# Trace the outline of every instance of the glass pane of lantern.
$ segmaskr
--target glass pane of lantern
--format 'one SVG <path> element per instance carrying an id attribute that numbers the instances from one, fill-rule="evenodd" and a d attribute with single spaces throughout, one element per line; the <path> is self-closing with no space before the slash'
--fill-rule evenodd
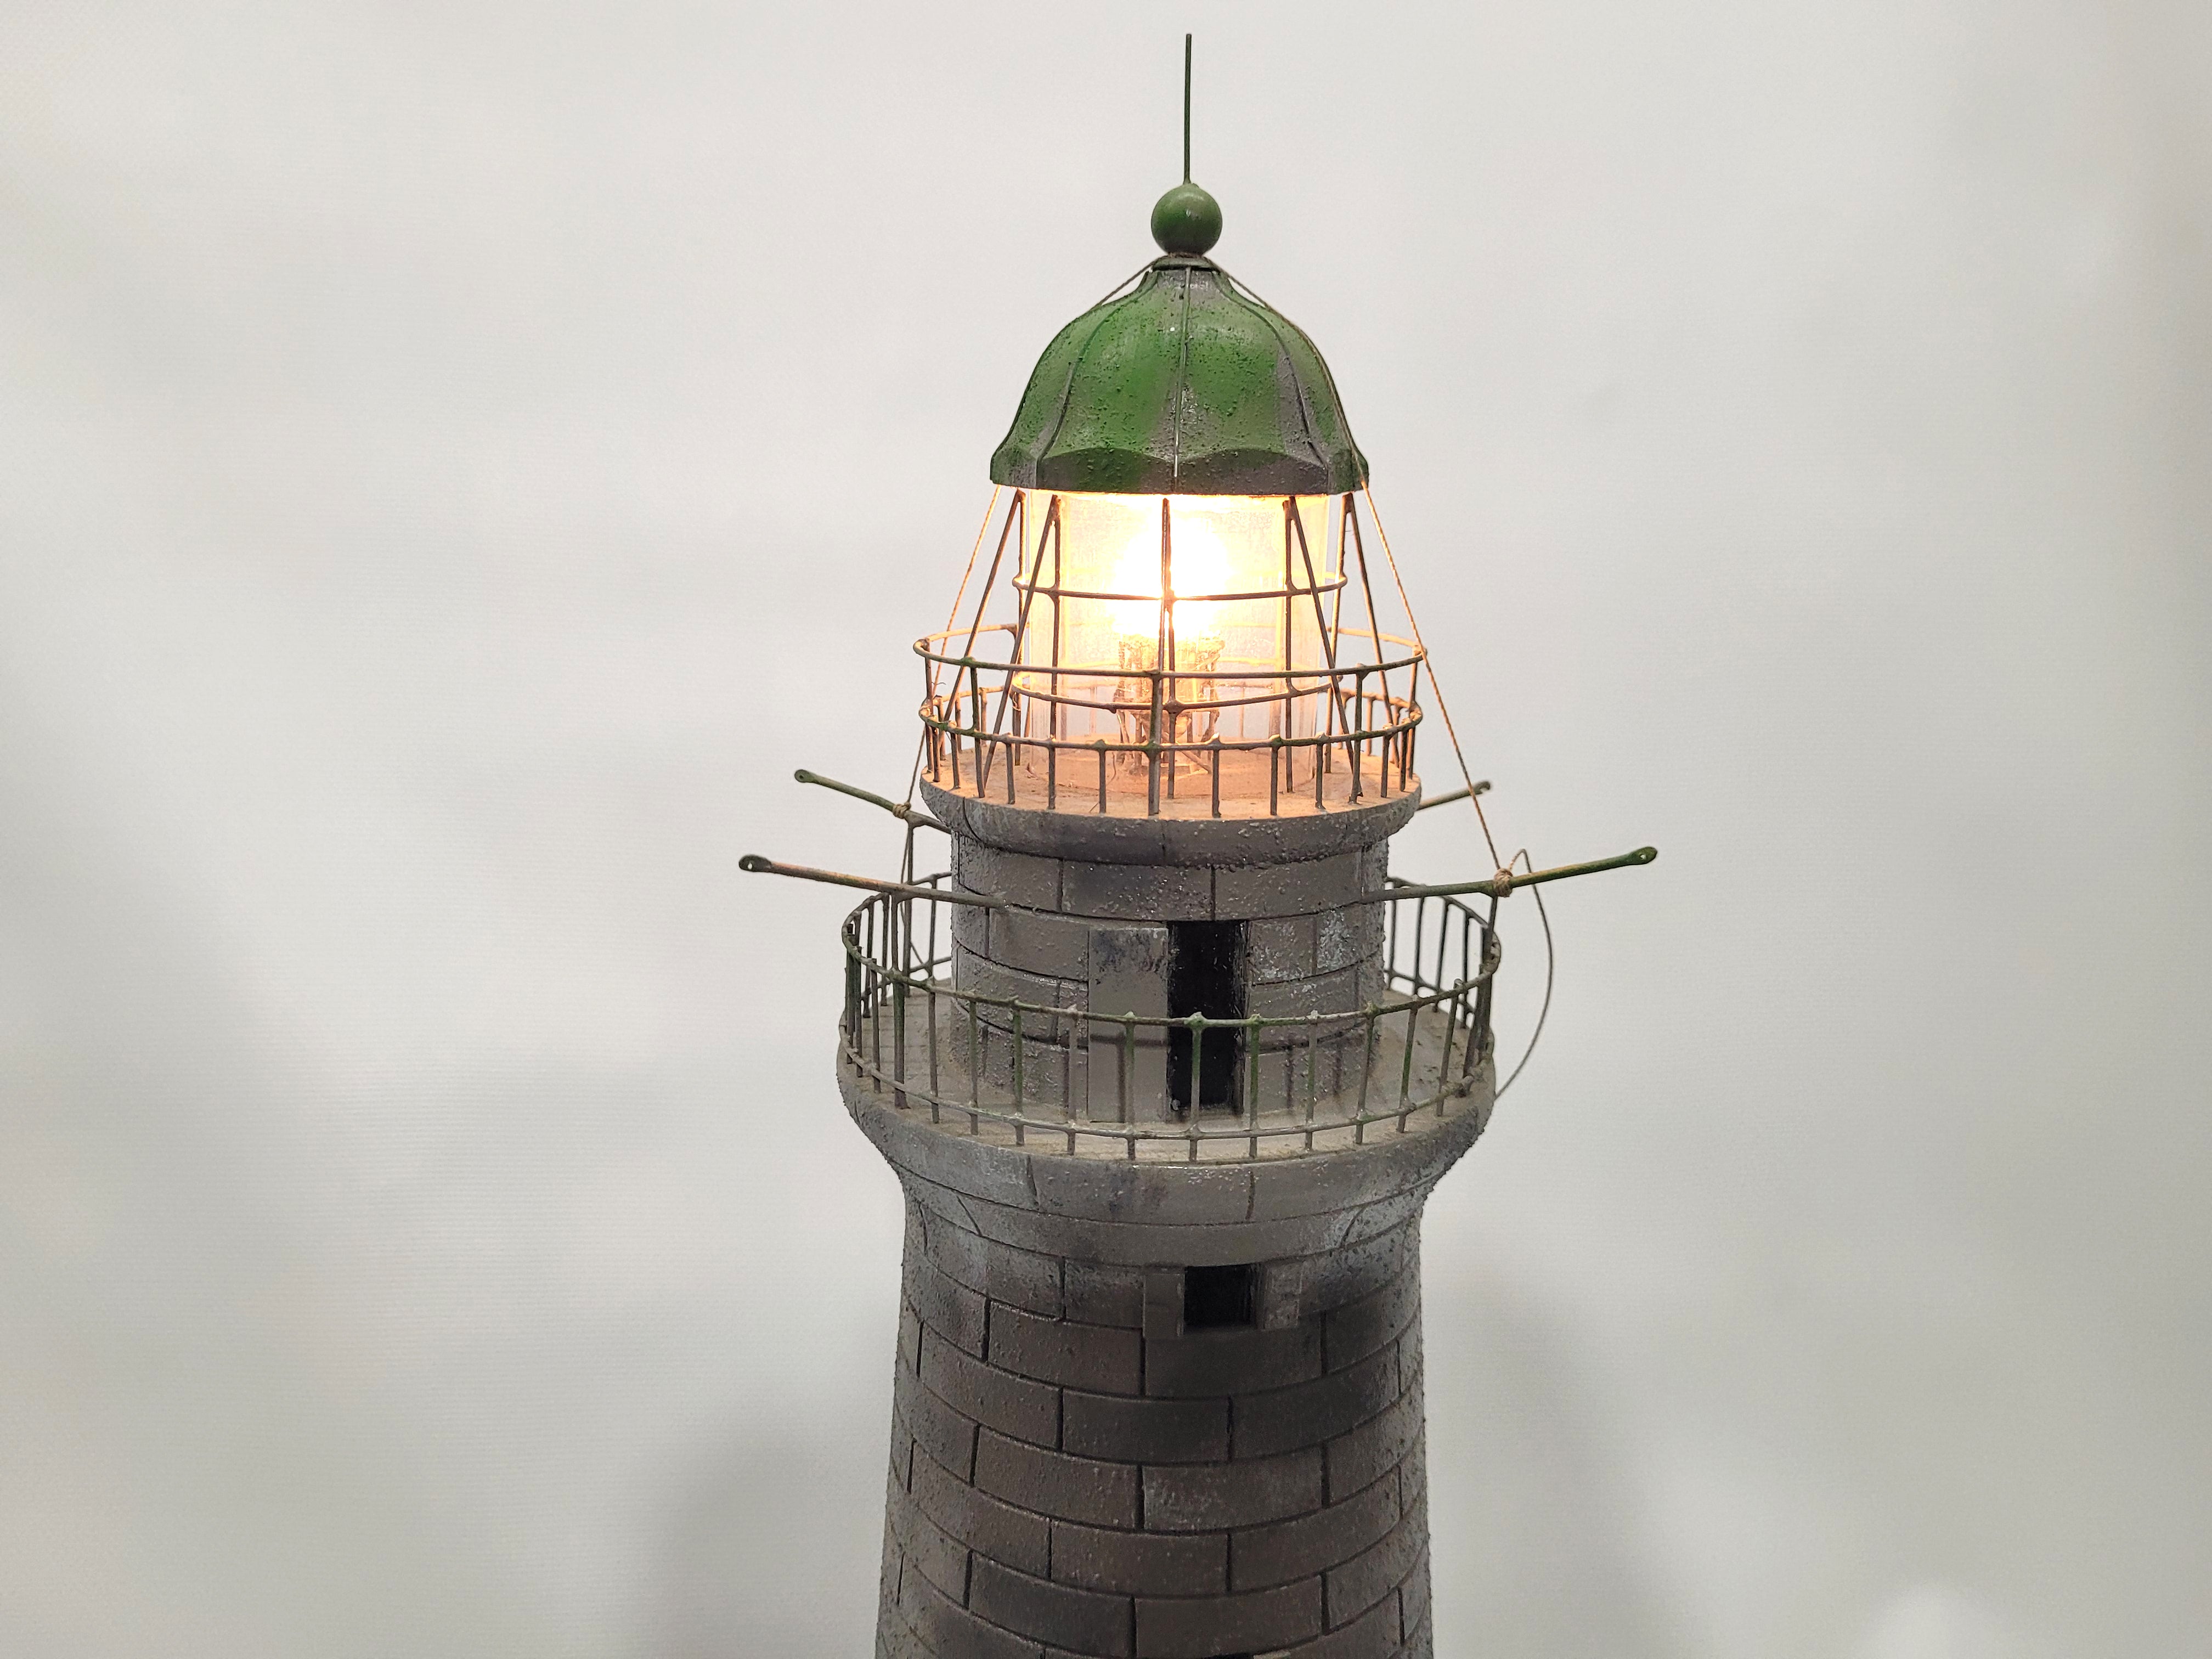
<path id="1" fill-rule="evenodd" d="M 1164 659 L 1173 676 L 1157 694 L 1191 712 L 1177 719 L 1171 742 L 1264 742 L 1272 736 L 1312 737 L 1327 721 L 1323 619 L 1334 625 L 1342 580 L 1330 496 L 1295 498 L 1300 536 L 1288 525 L 1282 497 L 1167 496 L 1170 556 L 1166 573 L 1171 603 L 1163 606 L 1162 497 L 1039 492 L 1030 499 L 1019 586 L 1034 593 L 1021 653 L 1026 735 L 1077 740 L 1143 741 L 1156 691 L 1151 672 Z M 1048 515 L 1057 504 L 1056 533 L 1048 533 Z"/>

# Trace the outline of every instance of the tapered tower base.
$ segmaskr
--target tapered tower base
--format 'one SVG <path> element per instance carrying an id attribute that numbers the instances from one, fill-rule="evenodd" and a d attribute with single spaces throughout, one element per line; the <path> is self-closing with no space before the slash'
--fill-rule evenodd
<path id="1" fill-rule="evenodd" d="M 848 1066 L 840 1069 L 848 1108 L 899 1174 L 908 1196 L 907 1240 L 878 1652 L 880 1659 L 1229 1659 L 1262 1654 L 1350 1659 L 1431 1653 L 1417 1228 L 1428 1191 L 1480 1132 L 1492 1091 L 1486 1058 L 1457 1111 L 1348 1150 L 1198 1168 L 998 1146 L 931 1122 Z"/>

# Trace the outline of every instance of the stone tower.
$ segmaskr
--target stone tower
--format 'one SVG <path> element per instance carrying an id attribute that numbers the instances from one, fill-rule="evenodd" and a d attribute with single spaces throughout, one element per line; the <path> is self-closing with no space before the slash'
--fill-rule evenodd
<path id="1" fill-rule="evenodd" d="M 926 682 L 915 805 L 875 799 L 907 824 L 903 878 L 884 882 L 745 860 L 745 866 L 877 890 L 848 919 L 837 1077 L 847 1106 L 904 1187 L 906 1243 L 878 1643 L 878 1659 L 1373 1659 L 1431 1653 L 1419 1225 L 1428 1194 L 1483 1129 L 1496 1091 L 1490 1018 L 1497 902 L 1514 886 L 1656 856 L 1419 888 L 1388 874 L 1388 842 L 1423 804 L 1415 757 L 1426 665 L 1411 618 L 1377 611 L 1397 573 L 1369 564 L 1362 457 L 1312 342 L 1206 257 L 1221 228 L 1213 198 L 1186 182 L 1153 215 L 1163 255 L 1045 349 L 990 471 L 999 490 L 947 629 L 917 642 Z M 949 870 L 917 873 L 917 846 L 950 840 Z"/>
<path id="2" fill-rule="evenodd" d="M 1077 319 L 1044 353 L 992 473 L 1014 492 L 974 620 L 920 644 L 931 676 L 920 792 L 951 844 L 947 898 L 887 893 L 855 914 L 840 1081 L 851 1113 L 900 1176 L 908 1212 L 878 1651 L 889 1659 L 1037 1659 L 1064 1655 L 1206 1659 L 1267 1653 L 1359 1659 L 1431 1651 L 1418 1226 L 1429 1191 L 1482 1129 L 1492 1095 L 1486 982 L 1497 958 L 1488 921 L 1448 896 L 1392 900 L 1387 843 L 1418 807 L 1419 647 L 1382 630 L 1355 495 L 1367 471 L 1312 343 L 1206 258 L 1220 220 L 1210 198 L 1186 185 L 1154 216 L 1164 252 L 1129 291 Z"/>
<path id="3" fill-rule="evenodd" d="M 1412 815 L 1415 796 L 1287 820 L 1180 819 L 1145 837 L 1116 835 L 1146 821 L 1075 821 L 924 786 L 929 805 L 953 832 L 954 882 L 1006 906 L 962 910 L 951 929 L 953 981 L 1082 1013 L 1071 1048 L 1037 1016 L 1028 1067 L 1079 1071 L 1074 1121 L 1119 1125 L 1120 1067 L 1133 1056 L 1131 1121 L 1168 1133 L 1130 1141 L 993 1131 L 952 1109 L 967 1083 L 941 1057 L 935 1110 L 877 1063 L 848 1058 L 840 1073 L 851 1112 L 900 1175 L 908 1213 L 878 1653 L 980 1659 L 1071 1654 L 1196 1659 L 1267 1653 L 1358 1659 L 1430 1653 L 1419 1252 L 1419 1213 L 1432 1186 L 1480 1133 L 1492 1091 L 1487 1041 L 1464 1011 L 1423 1009 L 1415 1019 L 1460 1030 L 1416 1032 L 1416 1111 L 1360 1117 L 1357 1072 L 1366 1072 L 1370 1108 L 1395 1107 L 1401 1042 L 1358 1018 L 1212 1036 L 1258 1042 L 1259 1101 L 1177 1110 L 1159 1025 L 1129 1033 L 1094 1011 L 1168 1015 L 1190 955 L 1229 935 L 1249 1018 L 1389 1005 L 1382 909 L 1387 837 Z M 1192 1121 L 1208 1130 L 1298 1126 L 1258 1142 L 1176 1133 Z"/>

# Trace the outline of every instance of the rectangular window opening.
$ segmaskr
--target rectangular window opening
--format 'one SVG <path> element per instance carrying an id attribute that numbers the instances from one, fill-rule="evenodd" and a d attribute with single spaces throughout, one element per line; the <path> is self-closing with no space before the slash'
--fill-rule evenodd
<path id="1" fill-rule="evenodd" d="M 1209 1020 L 1240 1020 L 1245 1017 L 1244 971 L 1245 924 L 1241 921 L 1187 921 L 1170 923 L 1169 1016 L 1175 1019 L 1198 1014 Z M 1239 1109 L 1242 1046 L 1238 1032 L 1206 1030 L 1202 1036 L 1188 1029 L 1170 1029 L 1168 1060 L 1169 1091 L 1174 1109 L 1187 1115 L 1195 1104 L 1200 1110 L 1235 1113 Z"/>
<path id="2" fill-rule="evenodd" d="M 1190 1331 L 1254 1326 L 1255 1315 L 1257 1267 L 1252 1265 L 1187 1267 L 1184 1277 L 1184 1328 Z"/>

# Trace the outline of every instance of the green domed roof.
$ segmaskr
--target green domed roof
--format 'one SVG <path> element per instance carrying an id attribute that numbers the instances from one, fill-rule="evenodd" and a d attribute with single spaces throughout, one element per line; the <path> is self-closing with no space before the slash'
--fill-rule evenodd
<path id="1" fill-rule="evenodd" d="M 1133 290 L 1092 308 L 1062 330 L 1037 362 L 1009 434 L 991 459 L 993 481 L 1027 488 L 1132 494 L 1282 495 L 1339 493 L 1364 485 L 1369 471 L 1346 422 L 1331 376 L 1319 353 L 1301 330 L 1238 286 L 1222 269 L 1203 256 L 1171 253 L 1149 266 Z"/>

